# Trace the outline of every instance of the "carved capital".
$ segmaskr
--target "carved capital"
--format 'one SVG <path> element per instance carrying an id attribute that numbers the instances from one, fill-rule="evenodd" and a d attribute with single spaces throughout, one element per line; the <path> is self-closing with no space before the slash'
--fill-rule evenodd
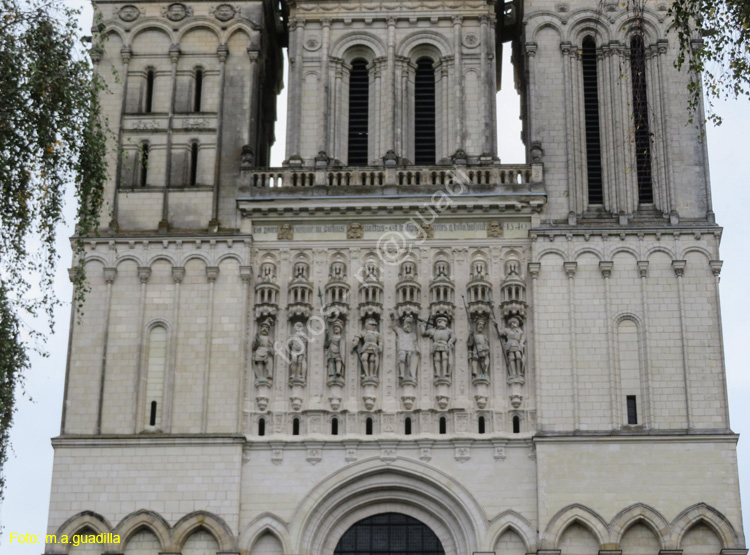
<path id="1" fill-rule="evenodd" d="M 121 56 L 121 60 L 123 64 L 128 64 L 132 56 L 132 49 L 129 47 L 124 47 L 120 49 Z"/>
<path id="2" fill-rule="evenodd" d="M 720 274 L 723 265 L 723 261 L 721 260 L 711 260 L 710 262 L 709 260 L 709 265 L 714 276 L 718 277 Z"/>
<path id="3" fill-rule="evenodd" d="M 174 282 L 176 283 L 180 283 L 183 281 L 185 274 L 185 268 L 183 267 L 179 267 L 175 266 L 177 267 L 172 267 L 172 277 Z"/>
<path id="4" fill-rule="evenodd" d="M 169 54 L 172 64 L 176 64 L 178 61 L 181 54 L 181 52 L 180 47 L 176 44 L 172 44 L 169 49 Z"/>
<path id="5" fill-rule="evenodd" d="M 684 272 L 686 265 L 686 260 L 673 260 L 672 265 L 675 275 L 679 278 L 684 277 Z"/>
<path id="6" fill-rule="evenodd" d="M 224 43 L 218 46 L 217 51 L 217 55 L 220 62 L 221 63 L 225 63 L 227 59 L 229 54 L 229 50 L 227 45 L 228 44 Z"/>
<path id="7" fill-rule="evenodd" d="M 215 266 L 207 266 L 206 269 L 206 275 L 209 282 L 215 282 L 219 274 L 219 267 Z"/>
<path id="8" fill-rule="evenodd" d="M 571 278 L 575 277 L 577 269 L 577 262 L 573 261 L 571 262 L 564 262 L 564 269 L 566 273 L 568 278 Z"/>
<path id="9" fill-rule="evenodd" d="M 647 260 L 639 260 L 641 261 L 637 261 L 637 265 L 639 273 L 640 278 L 646 278 L 648 277 L 648 273 L 649 261 Z"/>
<path id="10" fill-rule="evenodd" d="M 528 266 L 528 272 L 532 279 L 537 279 L 539 275 L 541 268 L 541 263 L 537 262 L 529 262 L 527 268 Z"/>
<path id="11" fill-rule="evenodd" d="M 575 50 L 573 46 L 570 42 L 565 41 L 560 44 L 560 46 L 561 50 L 564 55 L 568 55 L 574 52 Z"/>
<path id="12" fill-rule="evenodd" d="M 117 269 L 113 267 L 105 267 L 103 270 L 105 282 L 110 285 L 114 280 L 116 276 L 117 272 Z"/>
<path id="13" fill-rule="evenodd" d="M 529 42 L 524 45 L 525 46 L 525 50 L 528 56 L 530 57 L 534 57 L 537 51 L 538 47 L 537 43 L 533 42 Z"/>
<path id="14" fill-rule="evenodd" d="M 452 21 L 454 25 L 461 25 L 463 20 L 463 17 L 458 15 L 452 17 Z"/>
<path id="15" fill-rule="evenodd" d="M 258 50 L 252 49 L 248 46 L 247 52 L 251 63 L 255 63 L 259 60 L 259 56 L 260 54 Z"/>
<path id="16" fill-rule="evenodd" d="M 328 28 L 330 27 L 332 22 L 331 18 L 324 18 L 320 20 L 321 26 L 324 28 Z"/>
<path id="17" fill-rule="evenodd" d="M 611 277 L 612 270 L 614 265 L 613 261 L 599 261 L 599 267 L 600 271 L 603 278 L 607 278 Z"/>
<path id="18" fill-rule="evenodd" d="M 146 283 L 150 277 L 152 272 L 151 268 L 149 267 L 139 267 L 138 270 L 138 276 L 141 283 Z"/>
<path id="19" fill-rule="evenodd" d="M 252 274 L 252 267 L 250 266 L 246 266 L 242 265 L 244 266 L 240 266 L 240 277 L 244 283 L 249 283 L 251 282 Z"/>

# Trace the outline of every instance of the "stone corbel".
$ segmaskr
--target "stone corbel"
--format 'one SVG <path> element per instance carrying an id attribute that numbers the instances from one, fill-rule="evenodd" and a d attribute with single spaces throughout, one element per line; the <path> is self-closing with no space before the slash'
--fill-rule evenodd
<path id="1" fill-rule="evenodd" d="M 605 261 L 603 260 L 599 262 L 599 267 L 601 274 L 603 278 L 607 279 L 611 277 L 612 271 L 614 265 L 613 261 Z"/>
<path id="2" fill-rule="evenodd" d="M 138 276 L 141 283 L 146 283 L 149 279 L 152 273 L 152 271 L 150 267 L 139 267 L 138 270 Z"/>
<path id="3" fill-rule="evenodd" d="M 564 269 L 566 273 L 568 278 L 571 279 L 575 277 L 577 269 L 577 262 L 573 261 L 571 262 L 564 262 Z"/>
<path id="4" fill-rule="evenodd" d="M 649 261 L 647 260 L 641 260 L 637 261 L 637 266 L 639 273 L 639 277 L 643 278 L 647 278 L 648 276 Z"/>
<path id="5" fill-rule="evenodd" d="M 672 266 L 676 277 L 680 278 L 684 276 L 684 273 L 686 265 L 686 260 L 672 260 Z"/>

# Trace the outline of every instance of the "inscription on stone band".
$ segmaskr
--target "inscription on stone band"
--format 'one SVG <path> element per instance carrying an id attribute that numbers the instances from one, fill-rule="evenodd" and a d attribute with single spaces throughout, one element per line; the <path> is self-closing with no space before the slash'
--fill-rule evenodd
<path id="1" fill-rule="evenodd" d="M 460 222 L 442 222 L 438 221 L 432 224 L 435 238 L 488 238 L 488 231 L 497 226 L 496 221 Z M 294 240 L 339 239 L 347 239 L 347 224 L 314 224 L 292 225 Z M 362 224 L 364 240 L 378 240 L 383 233 L 403 233 L 408 240 L 419 235 L 416 222 L 410 221 L 400 222 L 368 223 Z M 501 221 L 504 238 L 518 238 L 525 237 L 530 227 L 530 221 Z M 278 236 L 279 225 L 253 225 L 253 234 L 256 240 L 276 240 Z"/>

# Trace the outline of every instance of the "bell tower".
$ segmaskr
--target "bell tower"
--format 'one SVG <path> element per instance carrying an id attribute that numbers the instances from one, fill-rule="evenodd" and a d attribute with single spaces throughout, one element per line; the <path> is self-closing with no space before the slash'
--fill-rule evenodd
<path id="1" fill-rule="evenodd" d="M 739 496 L 735 435 L 730 429 L 723 359 L 719 291 L 721 229 L 713 219 L 704 141 L 687 123 L 687 77 L 672 66 L 676 48 L 665 3 L 649 0 L 638 15 L 618 3 L 594 0 L 520 0 L 507 4 L 476 0 L 252 0 L 237 2 L 97 1 L 107 39 L 94 61 L 111 86 L 102 103 L 117 132 L 100 235 L 84 238 L 88 291 L 85 314 L 71 329 L 61 434 L 55 439 L 49 534 L 111 534 L 90 553 L 221 555 L 746 555 Z M 520 97 L 526 160 L 510 165 L 498 160 L 497 89 L 501 72 L 513 70 Z M 279 168 L 269 164 L 285 48 L 289 58 L 285 161 Z M 71 546 L 49 543 L 46 555 L 66 555 Z M 513 66 L 501 67 L 502 46 L 511 46 Z"/>

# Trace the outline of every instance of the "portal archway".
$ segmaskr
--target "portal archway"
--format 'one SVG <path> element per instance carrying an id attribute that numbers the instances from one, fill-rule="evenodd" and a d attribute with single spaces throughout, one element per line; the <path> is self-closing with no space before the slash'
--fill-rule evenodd
<path id="1" fill-rule="evenodd" d="M 333 554 L 336 555 L 446 555 L 443 547 L 436 534 L 424 523 L 410 516 L 399 513 L 382 513 L 360 520 L 349 528 L 340 539 Z"/>

